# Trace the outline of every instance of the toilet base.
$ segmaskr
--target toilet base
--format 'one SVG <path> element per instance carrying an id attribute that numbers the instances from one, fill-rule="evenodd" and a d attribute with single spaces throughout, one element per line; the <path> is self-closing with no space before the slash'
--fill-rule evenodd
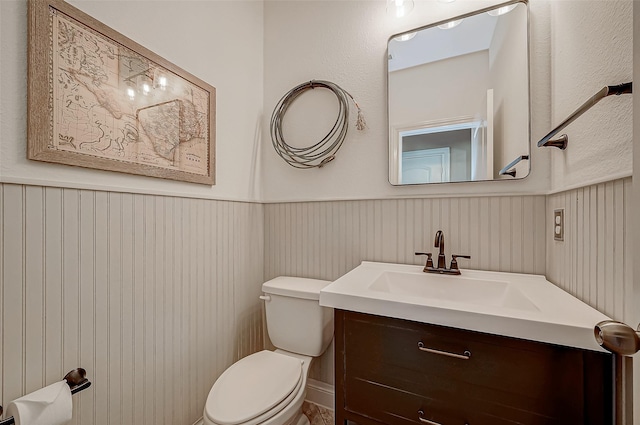
<path id="1" fill-rule="evenodd" d="M 310 422 L 306 415 L 304 415 L 301 411 L 297 420 L 298 421 L 294 421 L 290 424 L 293 425 L 310 425 Z"/>

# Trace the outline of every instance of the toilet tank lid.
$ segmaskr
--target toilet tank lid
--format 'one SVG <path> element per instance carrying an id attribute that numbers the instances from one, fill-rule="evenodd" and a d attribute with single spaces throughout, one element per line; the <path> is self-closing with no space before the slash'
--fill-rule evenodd
<path id="1" fill-rule="evenodd" d="M 314 300 L 319 300 L 320 290 L 331 283 L 331 281 L 285 276 L 279 276 L 262 284 L 262 291 L 267 294 L 279 295 Z"/>

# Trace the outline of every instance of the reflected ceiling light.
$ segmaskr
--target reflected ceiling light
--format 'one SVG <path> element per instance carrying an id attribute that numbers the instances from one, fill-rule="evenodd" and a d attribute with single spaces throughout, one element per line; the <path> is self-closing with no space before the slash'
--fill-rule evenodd
<path id="1" fill-rule="evenodd" d="M 387 13 L 392 15 L 398 18 L 404 17 L 411 12 L 414 6 L 414 0 L 387 0 Z"/>
<path id="2" fill-rule="evenodd" d="M 448 22 L 444 24 L 438 25 L 438 28 L 443 29 L 450 29 L 455 27 L 459 25 L 463 20 L 464 19 L 458 19 L 460 20 L 456 20 Z"/>
<path id="3" fill-rule="evenodd" d="M 416 36 L 417 32 L 410 32 L 412 33 L 407 33 L 394 37 L 395 40 L 400 41 L 406 41 L 410 40 Z"/>
<path id="4" fill-rule="evenodd" d="M 158 88 L 163 91 L 165 91 L 167 87 L 168 83 L 168 79 L 166 74 L 165 73 L 165 72 L 158 68 L 157 67 L 154 71 L 153 76 L 153 89 Z"/>
<path id="5" fill-rule="evenodd" d="M 138 91 L 144 95 L 148 95 L 150 93 L 152 85 L 152 81 L 151 78 L 144 73 L 142 73 L 136 77 L 136 84 Z"/>
<path id="6" fill-rule="evenodd" d="M 516 4 L 512 4 L 488 11 L 487 13 L 492 16 L 498 16 L 503 15 L 511 11 L 517 6 Z"/>

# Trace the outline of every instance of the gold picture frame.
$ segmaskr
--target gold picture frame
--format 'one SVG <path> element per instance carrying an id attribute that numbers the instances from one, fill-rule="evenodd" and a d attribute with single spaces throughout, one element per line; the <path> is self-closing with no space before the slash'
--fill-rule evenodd
<path id="1" fill-rule="evenodd" d="M 28 0 L 28 24 L 27 159 L 211 185 L 215 185 L 215 88 L 67 3 L 61 0 Z"/>

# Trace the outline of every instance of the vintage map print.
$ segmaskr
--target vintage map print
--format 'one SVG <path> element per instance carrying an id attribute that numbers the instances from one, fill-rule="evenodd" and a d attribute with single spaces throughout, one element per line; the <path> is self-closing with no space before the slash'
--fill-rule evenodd
<path id="1" fill-rule="evenodd" d="M 75 165 L 129 172 L 167 178 L 213 184 L 212 137 L 214 131 L 212 119 L 215 89 L 198 80 L 198 85 L 174 72 L 176 67 L 165 61 L 166 67 L 140 53 L 109 37 L 54 7 L 48 8 L 50 32 L 49 37 L 50 52 L 48 70 L 50 109 L 52 113 L 46 151 L 75 158 L 82 155 L 82 161 Z"/>

